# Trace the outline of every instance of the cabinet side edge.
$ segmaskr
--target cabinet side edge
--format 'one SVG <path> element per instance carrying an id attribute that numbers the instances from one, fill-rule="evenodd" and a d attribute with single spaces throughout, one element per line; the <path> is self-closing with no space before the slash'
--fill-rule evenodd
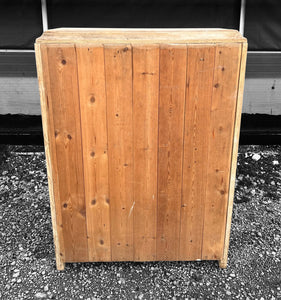
<path id="1" fill-rule="evenodd" d="M 227 208 L 226 225 L 224 245 L 223 250 L 223 254 L 221 259 L 219 262 L 219 266 L 222 268 L 226 268 L 227 266 L 229 243 L 231 227 L 232 214 L 234 197 L 235 185 L 236 174 L 237 164 L 237 159 L 239 143 L 240 129 L 242 108 L 243 102 L 243 97 L 245 78 L 247 51 L 248 46 L 247 42 L 243 42 L 241 46 L 241 52 L 240 65 L 238 86 L 237 99 L 236 110 L 234 124 L 233 143 L 232 147 L 231 164 L 229 187 L 229 192 Z"/>
<path id="2" fill-rule="evenodd" d="M 43 75 L 42 63 L 41 50 L 40 44 L 35 43 L 35 50 L 36 64 L 38 80 L 40 96 L 40 100 L 42 121 L 43 132 L 46 161 L 49 192 L 50 204 L 52 222 L 54 245 L 55 245 L 56 265 L 58 270 L 64 270 L 65 262 L 61 254 L 63 251 L 63 240 L 58 230 L 57 214 L 55 202 L 54 186 L 53 177 L 53 169 L 51 155 L 49 136 L 49 124 L 48 119 L 46 99 Z"/>

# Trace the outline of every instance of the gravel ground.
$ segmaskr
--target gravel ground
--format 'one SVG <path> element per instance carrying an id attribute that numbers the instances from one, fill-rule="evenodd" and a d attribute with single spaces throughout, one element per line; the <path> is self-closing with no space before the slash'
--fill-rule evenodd
<path id="1" fill-rule="evenodd" d="M 239 148 L 238 168 L 228 266 L 226 270 L 219 269 L 217 262 L 164 262 L 142 263 L 101 263 L 67 264 L 64 272 L 57 271 L 55 264 L 47 181 L 43 148 L 39 146 L 2 146 L 0 152 L 0 299 L 167 299 L 281 299 L 281 183 L 281 146 L 243 146 Z"/>

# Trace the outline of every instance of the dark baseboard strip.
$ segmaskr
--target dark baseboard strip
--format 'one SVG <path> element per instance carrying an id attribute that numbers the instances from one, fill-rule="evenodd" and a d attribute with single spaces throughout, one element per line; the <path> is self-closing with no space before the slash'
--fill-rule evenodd
<path id="1" fill-rule="evenodd" d="M 239 144 L 242 145 L 281 145 L 281 132 L 278 134 L 266 134 L 263 132 L 249 132 L 251 133 L 241 131 L 240 136 Z"/>
<path id="2" fill-rule="evenodd" d="M 43 140 L 42 127 L 41 116 L 17 115 L 13 115 L 10 114 L 6 115 L 0 115 L 0 144 L 27 145 L 43 145 Z"/>
<path id="3" fill-rule="evenodd" d="M 240 141 L 240 145 L 254 144 L 258 145 L 273 144 L 281 144 L 281 115 L 254 114 L 242 114 L 241 126 Z"/>

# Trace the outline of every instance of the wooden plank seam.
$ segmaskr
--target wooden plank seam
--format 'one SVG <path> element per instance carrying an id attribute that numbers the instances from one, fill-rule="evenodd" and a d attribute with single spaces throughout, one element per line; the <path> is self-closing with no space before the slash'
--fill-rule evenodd
<path id="1" fill-rule="evenodd" d="M 87 248 L 89 252 L 89 243 L 88 241 L 89 237 L 87 223 L 87 210 L 86 199 L 85 186 L 84 167 L 85 169 L 83 154 L 83 132 L 82 128 L 81 109 L 81 101 L 79 85 L 79 79 L 78 66 L 78 62 L 76 45 L 74 42 L 74 49 L 76 61 L 75 68 L 76 66 L 77 84 L 77 90 L 79 103 L 78 108 L 79 106 L 79 118 L 80 128 L 81 140 L 80 138 L 81 144 L 81 149 L 82 171 L 82 183 L 84 192 L 84 196 L 85 214 L 86 228 Z M 78 120 L 74 120 L 75 122 Z"/>
<path id="2" fill-rule="evenodd" d="M 203 252 L 204 238 L 204 234 L 205 218 L 203 218 L 203 222 L 202 239 L 201 257 L 202 260 L 203 258 Z M 208 142 L 207 158 L 206 162 L 208 166 L 209 158 L 210 146 L 210 142 Z M 216 65 L 216 57 L 217 45 L 213 47 L 215 47 L 214 53 L 214 68 Z M 214 84 L 215 70 L 213 70 L 212 82 L 212 86 L 214 86 Z M 209 126 L 209 134 L 207 135 L 207 139 L 211 134 L 211 126 Z M 212 106 L 212 102 L 214 93 L 212 91 L 211 98 L 211 108 Z M 211 123 L 211 109 L 209 112 L 209 120 Z M 206 199 L 207 193 L 207 185 L 206 183 L 205 195 L 205 199 Z M 204 211 L 203 216 L 205 216 L 205 204 L 204 207 Z M 207 177 L 207 182 L 208 180 L 208 175 Z"/>
<path id="3" fill-rule="evenodd" d="M 180 231 L 179 236 L 181 237 L 181 232 L 182 226 L 181 227 L 182 221 L 182 217 L 183 197 L 183 184 L 184 164 L 184 159 L 185 139 L 185 134 L 186 126 L 185 128 L 186 118 L 186 111 L 187 87 L 189 84 L 189 80 L 187 75 L 188 55 L 188 44 L 186 44 L 186 64 L 185 69 L 186 79 L 185 86 L 184 103 L 183 112 L 184 110 L 183 127 L 183 132 L 182 136 L 183 144 L 182 159 L 181 157 L 182 162 L 182 166 L 181 183 L 181 199 L 180 204 L 181 202 L 180 209 Z M 179 260 L 180 258 L 180 254 L 181 238 L 180 238 L 179 237 L 178 248 L 178 252 L 177 256 Z"/>
<path id="4" fill-rule="evenodd" d="M 180 30 L 176 36 L 164 31 L 156 38 L 156 32 L 126 31 L 123 36 L 120 30 L 115 31 L 112 38 L 105 39 L 109 31 L 91 31 L 84 31 L 78 39 L 78 31 L 57 31 L 50 31 L 37 41 L 35 48 L 40 91 L 54 239 L 56 250 L 57 269 L 64 269 L 64 262 L 87 261 L 140 261 L 171 260 L 219 260 L 220 267 L 226 267 L 232 214 L 237 157 L 247 45 L 246 40 L 234 32 L 212 32 L 210 37 L 203 32 L 199 33 L 207 39 L 199 41 L 193 31 L 190 37 Z"/>
<path id="5" fill-rule="evenodd" d="M 108 108 L 107 104 L 108 102 L 106 90 L 107 90 L 107 84 L 105 79 L 105 90 L 106 116 L 106 124 L 107 142 L 107 153 L 108 151 L 108 117 L 107 119 L 108 113 Z M 104 66 L 104 73 L 105 73 L 105 47 L 103 43 L 102 46 L 103 50 Z M 109 224 L 109 230 L 110 236 L 109 234 L 110 240 L 110 246 L 111 244 L 112 242 L 112 237 L 111 224 Z M 111 199 L 110 188 L 110 182 L 108 177 L 108 193 L 109 200 Z M 111 245 L 110 247 L 110 255 L 111 261 L 113 260 L 112 251 L 112 247 Z M 109 218 L 111 221 L 111 215 L 112 215 L 110 206 L 109 208 Z M 108 163 L 108 167 L 107 169 L 108 175 L 109 177 L 109 161 Z M 105 75 L 105 74 L 104 74 L 104 78 L 106 78 Z M 109 204 L 110 205 L 110 201 Z"/>

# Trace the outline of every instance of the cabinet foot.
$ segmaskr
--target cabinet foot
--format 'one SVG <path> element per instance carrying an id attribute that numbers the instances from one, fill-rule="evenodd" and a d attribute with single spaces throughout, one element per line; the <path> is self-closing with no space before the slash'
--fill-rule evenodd
<path id="1" fill-rule="evenodd" d="M 224 259 L 218 261 L 219 265 L 219 267 L 223 269 L 227 268 L 227 260 L 222 260 Z"/>
<path id="2" fill-rule="evenodd" d="M 56 266 L 58 271 L 63 271 L 65 268 L 65 263 L 64 262 L 60 260 L 59 262 L 57 259 L 56 264 Z"/>

